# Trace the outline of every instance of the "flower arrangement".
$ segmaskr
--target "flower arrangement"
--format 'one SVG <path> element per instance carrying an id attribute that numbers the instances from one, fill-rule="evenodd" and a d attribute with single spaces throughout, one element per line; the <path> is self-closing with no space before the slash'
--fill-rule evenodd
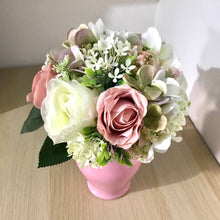
<path id="1" fill-rule="evenodd" d="M 171 140 L 180 142 L 182 138 L 175 135 L 185 124 L 185 117 L 190 103 L 185 92 L 187 86 L 185 78 L 182 72 L 179 60 L 173 58 L 172 49 L 170 45 L 162 41 L 158 31 L 152 27 L 147 29 L 144 33 L 140 34 L 129 32 L 116 32 L 104 28 L 103 22 L 100 18 L 95 24 L 91 23 L 87 25 L 81 24 L 77 29 L 72 29 L 68 32 L 67 39 L 63 44 L 63 49 L 54 49 L 49 52 L 42 70 L 35 75 L 32 86 L 32 92 L 28 94 L 26 98 L 28 102 L 33 102 L 34 105 L 27 119 L 24 123 L 21 133 L 34 131 L 43 125 L 48 135 L 41 149 L 39 156 L 39 167 L 54 165 L 64 162 L 72 158 L 79 162 L 81 167 L 93 167 L 104 166 L 113 160 L 122 165 L 132 166 L 132 160 L 139 160 L 144 163 L 150 163 L 154 157 L 154 151 L 162 153 L 167 151 L 171 144 Z"/>

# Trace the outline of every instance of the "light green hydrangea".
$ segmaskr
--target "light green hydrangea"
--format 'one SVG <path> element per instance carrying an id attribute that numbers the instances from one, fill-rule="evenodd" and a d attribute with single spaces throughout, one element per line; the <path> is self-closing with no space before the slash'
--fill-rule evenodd
<path id="1" fill-rule="evenodd" d="M 82 134 L 78 133 L 78 136 L 73 140 L 68 142 L 67 145 L 67 151 L 69 155 L 79 163 L 81 168 L 90 166 L 94 168 L 98 167 L 99 165 L 96 161 L 96 160 L 98 156 L 101 152 L 102 150 L 101 146 L 102 142 L 103 141 L 98 138 L 95 138 L 91 140 L 86 140 L 84 136 Z"/>
<path id="2" fill-rule="evenodd" d="M 180 102 L 176 102 L 173 109 L 168 113 L 166 115 L 168 122 L 166 128 L 167 133 L 170 133 L 173 141 L 179 142 L 183 139 L 180 137 L 176 137 L 176 132 L 180 131 L 184 128 L 182 127 L 185 126 L 186 122 L 185 116 L 188 115 L 188 110 L 187 110 L 190 103 L 188 100 L 184 100 Z"/>

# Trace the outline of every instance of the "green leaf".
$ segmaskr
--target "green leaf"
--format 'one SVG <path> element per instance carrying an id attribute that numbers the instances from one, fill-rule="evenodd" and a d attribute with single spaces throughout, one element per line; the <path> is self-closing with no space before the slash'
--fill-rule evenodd
<path id="1" fill-rule="evenodd" d="M 89 127 L 84 127 L 82 131 L 82 134 L 86 136 L 87 136 L 91 134 L 95 131 L 96 128 L 91 126 L 87 126 Z"/>
<path id="2" fill-rule="evenodd" d="M 82 80 L 81 85 L 85 86 L 86 87 L 91 87 L 90 79 L 87 77 L 83 77 Z"/>
<path id="3" fill-rule="evenodd" d="M 134 58 L 134 56 L 130 56 L 127 58 L 131 60 L 131 64 L 133 62 Z"/>
<path id="4" fill-rule="evenodd" d="M 89 87 L 93 88 L 96 83 L 96 80 L 95 79 L 91 79 L 86 76 L 87 77 L 83 77 L 82 80 L 81 85 L 86 86 L 84 87 Z"/>
<path id="5" fill-rule="evenodd" d="M 34 106 L 33 107 L 31 111 L 28 116 L 28 117 L 24 123 L 22 128 L 21 130 L 21 134 L 34 131 L 35 130 L 36 130 L 42 126 L 43 126 L 44 122 L 41 116 L 41 114 L 40 109 L 39 109 Z"/>
<path id="6" fill-rule="evenodd" d="M 105 150 L 104 153 L 105 160 L 106 158 L 108 160 L 109 159 L 111 155 L 109 151 L 107 150 Z"/>
<path id="7" fill-rule="evenodd" d="M 125 163 L 124 158 L 122 158 L 120 164 L 123 166 Z"/>
<path id="8" fill-rule="evenodd" d="M 117 152 L 114 152 L 115 160 L 118 164 L 120 162 L 120 158 Z"/>
<path id="9" fill-rule="evenodd" d="M 95 76 L 95 72 L 91 69 L 90 68 L 86 68 L 85 71 L 86 75 L 91 78 L 93 78 Z"/>
<path id="10" fill-rule="evenodd" d="M 104 166 L 108 164 L 107 163 L 109 162 L 109 159 L 105 159 L 105 157 L 99 164 L 100 166 Z"/>
<path id="11" fill-rule="evenodd" d="M 66 147 L 67 144 L 65 143 L 61 143 L 53 145 L 53 141 L 48 137 L 47 137 L 40 151 L 39 156 L 39 161 L 38 168 L 50 166 L 56 165 L 67 161 L 71 159 L 71 157 L 68 157 L 68 155 Z"/>
<path id="12" fill-rule="evenodd" d="M 130 167 L 133 167 L 133 165 L 128 158 L 128 154 L 127 156 L 125 151 L 122 152 L 123 156 L 123 160 L 126 165 Z"/>
<path id="13" fill-rule="evenodd" d="M 118 86 L 122 85 L 126 83 L 124 80 L 118 80 L 116 84 L 116 86 Z"/>
<path id="14" fill-rule="evenodd" d="M 116 162 L 121 164 L 123 166 L 125 164 L 130 167 L 133 167 L 133 165 L 128 158 L 129 158 L 129 153 L 124 150 L 121 148 L 115 147 L 117 146 L 112 146 L 114 151 L 114 154 L 115 158 L 114 158 Z"/>
<path id="15" fill-rule="evenodd" d="M 127 157 L 123 157 L 125 164 L 130 167 L 133 167 L 133 165 Z"/>
<path id="16" fill-rule="evenodd" d="M 100 166 L 104 166 L 107 165 L 107 164 L 110 160 L 111 159 L 111 155 L 109 151 L 106 149 L 107 143 L 103 143 L 101 146 L 102 150 L 101 152 L 96 159 L 96 161 Z"/>
<path id="17" fill-rule="evenodd" d="M 102 162 L 104 158 L 104 152 L 102 150 L 101 152 L 96 159 L 96 161 L 100 166 L 101 161 Z"/>

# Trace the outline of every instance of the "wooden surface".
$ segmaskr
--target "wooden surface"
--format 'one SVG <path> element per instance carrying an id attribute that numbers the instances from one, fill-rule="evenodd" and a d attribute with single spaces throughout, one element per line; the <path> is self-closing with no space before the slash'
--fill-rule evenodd
<path id="1" fill-rule="evenodd" d="M 32 133 L 20 135 L 20 129 L 32 106 L 31 104 L 12 109 L 12 107 L 21 105 L 23 101 L 17 101 L 17 97 L 12 101 L 5 104 L 4 110 L 0 115 L 0 220 L 96 220 L 106 220 L 110 219 L 119 220 L 128 220 L 132 219 L 139 220 L 154 220 L 161 219 L 176 220 L 180 219 L 187 220 L 214 220 L 220 219 L 220 168 L 195 129 L 189 120 L 182 134 L 184 140 L 179 144 L 173 143 L 167 153 L 163 154 L 157 153 L 152 163 L 143 165 L 133 179 L 131 187 L 128 193 L 123 197 L 119 199 L 109 201 L 105 201 L 97 198 L 92 195 L 87 188 L 86 182 L 73 160 L 61 165 L 49 168 L 37 169 L 39 151 L 46 135 L 44 129 L 42 128 Z M 20 87 L 17 91 L 16 96 L 24 93 L 27 88 Z M 9 89 L 5 87 L 3 92 Z M 25 83 L 18 82 L 25 86 Z M 2 97 L 0 93 L 0 102 Z M 2 85 L 5 83 L 0 81 Z"/>

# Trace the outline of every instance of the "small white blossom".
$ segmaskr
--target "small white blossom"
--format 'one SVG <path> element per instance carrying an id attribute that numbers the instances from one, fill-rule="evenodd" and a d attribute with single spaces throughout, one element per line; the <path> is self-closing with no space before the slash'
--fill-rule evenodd
<path id="1" fill-rule="evenodd" d="M 109 78 L 112 78 L 114 83 L 117 83 L 117 80 L 122 78 L 123 76 L 123 74 L 119 74 L 119 68 L 117 68 L 114 70 L 114 74 L 111 73 L 111 72 L 108 74 Z"/>
<path id="2" fill-rule="evenodd" d="M 118 41 L 115 47 L 116 54 L 119 56 L 126 56 L 128 54 L 128 50 L 131 49 L 131 45 L 130 44 L 128 41 L 122 42 L 123 41 Z"/>
<path id="3" fill-rule="evenodd" d="M 125 63 L 125 65 L 123 64 L 121 64 L 121 68 L 127 73 L 131 73 L 129 72 L 137 67 L 135 65 L 131 65 L 131 59 L 128 58 Z"/>

